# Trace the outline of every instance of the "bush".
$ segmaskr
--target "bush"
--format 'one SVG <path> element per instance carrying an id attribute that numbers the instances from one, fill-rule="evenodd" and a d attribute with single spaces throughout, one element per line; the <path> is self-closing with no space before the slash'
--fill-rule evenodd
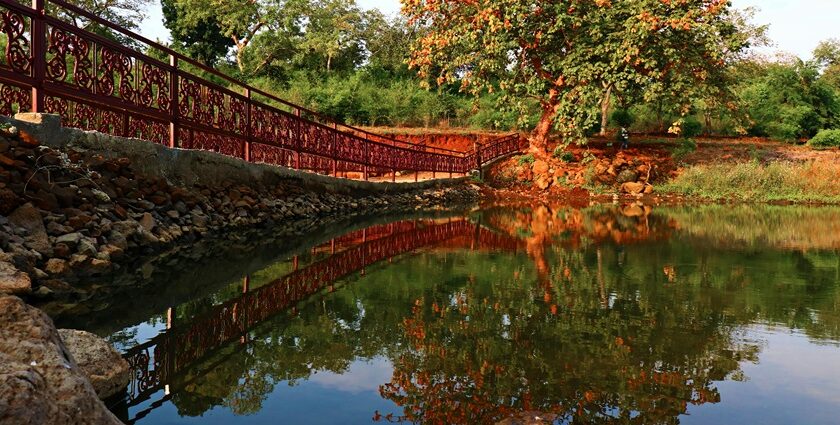
<path id="1" fill-rule="evenodd" d="M 694 139 L 686 138 L 677 146 L 672 149 L 672 159 L 679 160 L 692 153 L 696 151 L 697 147 L 696 141 Z"/>
<path id="2" fill-rule="evenodd" d="M 840 129 L 833 130 L 822 130 L 808 142 L 808 145 L 814 148 L 818 149 L 822 149 L 834 147 L 840 147 Z"/>
<path id="3" fill-rule="evenodd" d="M 556 147 L 553 153 L 554 157 L 568 163 L 570 162 L 574 162 L 575 158 L 573 153 L 565 151 L 564 147 L 562 145 Z"/>
<path id="4" fill-rule="evenodd" d="M 696 137 L 700 135 L 702 131 L 702 125 L 699 121 L 692 117 L 687 117 L 683 122 L 681 128 L 682 131 L 681 134 L 684 138 L 689 139 Z"/>
<path id="5" fill-rule="evenodd" d="M 531 154 L 527 154 L 529 155 L 523 155 L 519 157 L 517 161 L 519 165 L 532 164 L 535 162 L 535 157 Z"/>
<path id="6" fill-rule="evenodd" d="M 633 117 L 628 110 L 624 109 L 617 109 L 612 113 L 611 118 L 612 122 L 617 125 L 621 127 L 629 128 L 632 124 L 634 120 Z"/>

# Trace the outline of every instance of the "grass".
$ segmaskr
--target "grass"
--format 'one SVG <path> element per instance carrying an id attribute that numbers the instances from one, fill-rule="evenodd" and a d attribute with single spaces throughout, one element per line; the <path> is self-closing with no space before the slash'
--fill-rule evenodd
<path id="1" fill-rule="evenodd" d="M 818 160 L 809 162 L 796 163 L 790 162 L 776 162 L 764 165 L 756 161 L 736 164 L 722 164 L 693 166 L 687 169 L 675 179 L 660 188 L 661 192 L 719 200 L 728 199 L 763 202 L 783 201 L 802 202 L 840 203 L 840 165 L 827 160 Z"/>

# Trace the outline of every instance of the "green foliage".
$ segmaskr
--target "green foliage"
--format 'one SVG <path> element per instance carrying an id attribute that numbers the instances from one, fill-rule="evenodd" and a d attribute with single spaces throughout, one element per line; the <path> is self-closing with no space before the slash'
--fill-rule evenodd
<path id="1" fill-rule="evenodd" d="M 575 157 L 573 153 L 566 151 L 562 145 L 560 145 L 555 148 L 553 155 L 554 157 L 568 163 L 575 161 Z"/>
<path id="2" fill-rule="evenodd" d="M 628 109 L 617 109 L 612 113 L 611 118 L 612 122 L 616 125 L 620 127 L 628 128 L 634 123 L 634 118 Z"/>
<path id="3" fill-rule="evenodd" d="M 836 130 L 822 130 L 814 137 L 808 142 L 808 145 L 814 148 L 823 148 L 840 147 L 840 129 Z"/>
<path id="4" fill-rule="evenodd" d="M 689 117 L 683 120 L 681 128 L 681 136 L 687 139 L 691 139 L 700 135 L 702 131 L 702 124 L 697 120 L 692 117 Z M 696 143 L 695 148 L 696 150 Z"/>
<path id="5" fill-rule="evenodd" d="M 676 146 L 671 149 L 671 155 L 674 160 L 680 160 L 684 158 L 697 150 L 697 144 L 695 140 L 690 138 L 684 138 Z"/>
<path id="6" fill-rule="evenodd" d="M 797 139 L 813 137 L 820 130 L 833 125 L 840 120 L 840 97 L 837 90 L 831 87 L 823 81 L 814 65 L 805 63 L 799 60 L 795 60 L 790 63 L 775 63 L 759 68 L 757 76 L 746 81 L 740 88 L 741 103 L 750 117 L 752 123 L 748 129 L 749 134 L 756 136 L 768 136 L 775 139 L 792 141 Z"/>
<path id="7" fill-rule="evenodd" d="M 526 164 L 530 165 L 534 163 L 535 162 L 535 158 L 533 154 L 529 154 L 525 155 L 522 155 L 517 158 L 517 163 L 520 165 L 526 165 Z"/>

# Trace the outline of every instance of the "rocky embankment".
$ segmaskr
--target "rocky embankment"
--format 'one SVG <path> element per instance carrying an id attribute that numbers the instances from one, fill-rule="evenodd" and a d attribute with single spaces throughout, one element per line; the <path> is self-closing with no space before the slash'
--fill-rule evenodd
<path id="1" fill-rule="evenodd" d="M 649 194 L 654 192 L 653 181 L 662 174 L 655 163 L 637 158 L 620 151 L 611 156 L 596 156 L 585 152 L 570 152 L 559 157 L 550 156 L 543 158 L 524 157 L 520 156 L 510 158 L 494 166 L 490 173 L 490 183 L 496 186 L 524 186 L 532 191 L 541 192 L 559 192 L 575 188 L 600 186 L 606 188 L 614 188 L 619 192 L 631 195 Z"/>
<path id="2" fill-rule="evenodd" d="M 72 149 L 60 150 L 41 145 L 32 137 L 11 127 L 0 130 L 0 280 L 0 292 L 46 299 L 72 292 L 76 283 L 89 277 L 113 273 L 131 259 L 161 251 L 174 244 L 191 243 L 210 234 L 257 226 L 287 223 L 290 232 L 322 222 L 378 212 L 447 207 L 471 203 L 478 199 L 479 191 L 465 184 L 446 188 L 411 189 L 395 192 L 348 194 L 312 191 L 289 182 L 267 187 L 253 187 L 234 182 L 213 187 L 199 185 L 187 188 L 174 185 L 161 177 L 155 178 L 135 173 L 132 161 L 126 158 L 106 158 L 99 153 Z"/>
<path id="3" fill-rule="evenodd" d="M 78 301 L 87 281 L 117 274 L 143 258 L 155 258 L 181 247 L 265 228 L 277 234 L 300 235 L 320 226 L 354 217 L 426 209 L 445 209 L 477 203 L 481 191 L 463 180 L 437 184 L 370 184 L 332 179 L 239 161 L 211 153 L 179 151 L 141 142 L 67 129 L 42 124 L 24 130 L 8 124 L 0 124 L 0 424 L 46 424 L 119 423 L 98 399 L 124 390 L 128 368 L 113 349 L 96 336 L 71 330 L 57 330 L 48 316 L 20 299 L 40 304 L 72 297 Z M 46 133 L 62 139 L 58 141 L 43 140 Z"/>

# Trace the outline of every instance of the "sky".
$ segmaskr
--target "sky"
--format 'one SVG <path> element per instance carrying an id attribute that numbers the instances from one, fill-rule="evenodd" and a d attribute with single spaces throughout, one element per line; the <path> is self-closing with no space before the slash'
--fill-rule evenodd
<path id="1" fill-rule="evenodd" d="M 734 7 L 739 8 L 756 7 L 758 11 L 755 16 L 754 23 L 760 25 L 769 24 L 768 36 L 775 45 L 761 50 L 762 54 L 780 51 L 794 54 L 804 59 L 810 58 L 813 50 L 820 41 L 832 38 L 840 38 L 840 0 L 732 0 Z M 169 32 L 162 24 L 159 2 L 155 1 L 154 5 L 147 11 L 148 18 L 141 24 L 140 33 L 150 39 L 169 40 Z M 391 15 L 399 13 L 400 7 L 399 0 L 356 0 L 362 8 L 378 8 L 386 14 Z"/>

